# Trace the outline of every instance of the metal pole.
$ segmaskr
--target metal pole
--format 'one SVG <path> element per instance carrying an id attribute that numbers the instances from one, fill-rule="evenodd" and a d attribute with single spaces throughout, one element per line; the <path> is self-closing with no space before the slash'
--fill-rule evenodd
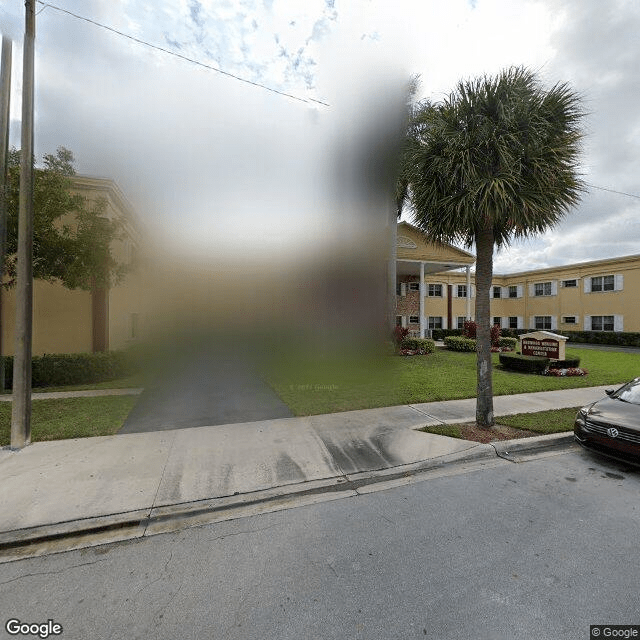
<path id="1" fill-rule="evenodd" d="M 12 41 L 3 34 L 2 41 L 0 84 L 0 394 L 5 390 L 5 379 L 2 332 L 4 327 L 2 319 L 2 294 L 3 290 L 1 284 L 4 280 L 4 262 L 6 246 L 8 186 L 8 150 L 9 138 L 11 67 L 12 63 Z"/>
<path id="2" fill-rule="evenodd" d="M 35 12 L 35 0 L 25 0 L 25 31 L 23 53 L 23 82 L 22 105 L 20 186 L 16 305 L 15 341 L 11 433 L 11 449 L 19 449 L 29 444 L 31 437 L 31 372 L 33 277 L 32 264 L 33 242 L 33 159 L 34 155 L 33 128 Z"/>

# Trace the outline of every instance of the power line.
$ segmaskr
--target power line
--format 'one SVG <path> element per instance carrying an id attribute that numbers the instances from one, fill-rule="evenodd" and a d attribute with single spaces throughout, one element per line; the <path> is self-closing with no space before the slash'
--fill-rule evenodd
<path id="1" fill-rule="evenodd" d="M 41 13 L 47 7 L 69 15 L 79 20 L 81 20 L 102 28 L 140 44 L 162 52 L 179 58 L 183 60 L 240 81 L 295 100 L 306 103 L 316 103 L 330 108 L 330 104 L 313 98 L 303 98 L 275 89 L 263 84 L 246 79 L 205 63 L 135 37 L 89 18 L 74 13 L 68 10 L 49 3 L 38 0 L 36 1 L 44 7 L 37 13 Z"/>
<path id="2" fill-rule="evenodd" d="M 640 195 L 632 194 L 615 190 L 614 189 L 606 188 L 598 186 L 588 183 L 586 183 L 589 187 L 609 192 L 630 197 L 638 199 L 640 199 Z"/>

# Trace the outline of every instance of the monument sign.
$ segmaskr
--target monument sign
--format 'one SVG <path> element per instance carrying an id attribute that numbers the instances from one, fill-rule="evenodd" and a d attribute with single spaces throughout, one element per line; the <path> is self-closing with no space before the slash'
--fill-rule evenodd
<path id="1" fill-rule="evenodd" d="M 565 360 L 565 345 L 567 338 L 563 336 L 546 331 L 537 331 L 520 336 L 521 351 L 522 355 L 537 356 L 545 357 L 557 360 Z"/>

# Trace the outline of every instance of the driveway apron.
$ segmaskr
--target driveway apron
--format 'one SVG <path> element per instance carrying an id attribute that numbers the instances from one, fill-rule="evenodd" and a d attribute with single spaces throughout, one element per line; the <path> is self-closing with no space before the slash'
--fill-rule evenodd
<path id="1" fill-rule="evenodd" d="M 160 379 L 151 387 L 145 390 L 125 421 L 119 433 L 134 433 L 248 422 L 289 417 L 293 415 L 288 408 L 265 382 L 257 374 L 249 362 L 243 359 L 206 355 L 201 355 L 183 364 L 176 370 Z"/>

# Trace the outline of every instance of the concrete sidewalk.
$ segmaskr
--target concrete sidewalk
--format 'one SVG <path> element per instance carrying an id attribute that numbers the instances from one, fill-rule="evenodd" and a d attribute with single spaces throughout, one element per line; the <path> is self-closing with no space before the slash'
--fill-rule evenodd
<path id="1" fill-rule="evenodd" d="M 143 393 L 143 388 L 125 388 L 121 389 L 100 389 L 54 392 L 33 392 L 31 396 L 32 400 L 60 399 L 69 398 L 94 397 L 113 396 L 118 396 L 139 395 Z M 10 393 L 0 395 L 0 401 L 5 402 L 11 402 L 13 399 L 13 395 Z"/>
<path id="2" fill-rule="evenodd" d="M 397 477 L 454 462 L 496 459 L 495 446 L 414 431 L 424 425 L 475 420 L 475 399 L 391 407 L 314 416 L 101 437 L 34 443 L 20 451 L 0 450 L 0 560 L 32 554 L 38 544 L 51 551 L 62 538 L 75 538 L 77 547 L 106 541 L 91 535 L 102 532 L 111 540 L 135 537 L 179 528 L 178 520 L 185 526 L 211 520 L 211 514 L 221 510 L 230 518 L 242 506 L 276 502 L 286 509 L 288 496 L 296 495 L 312 501 L 356 495 L 354 487 L 388 478 Z M 496 416 L 583 405 L 602 398 L 606 387 L 598 387 L 494 397 Z M 570 434 L 562 440 L 570 442 Z"/>

